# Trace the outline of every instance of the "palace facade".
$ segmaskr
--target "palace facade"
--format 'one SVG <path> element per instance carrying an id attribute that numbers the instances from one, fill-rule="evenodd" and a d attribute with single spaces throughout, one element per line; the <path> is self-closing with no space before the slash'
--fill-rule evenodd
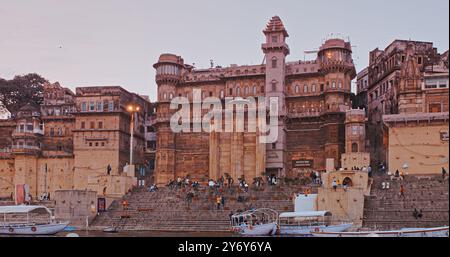
<path id="1" fill-rule="evenodd" d="M 260 65 L 222 67 L 218 66 L 208 69 L 197 69 L 185 63 L 182 57 L 172 54 L 162 54 L 155 65 L 158 90 L 157 115 L 155 123 L 157 142 L 155 176 L 158 183 L 166 183 L 171 179 L 188 175 L 199 180 L 215 179 L 227 174 L 237 179 L 243 176 L 248 180 L 268 174 L 283 176 L 296 177 L 299 173 L 310 170 L 326 170 L 328 165 L 334 169 L 340 167 L 341 156 L 346 150 L 346 113 L 351 107 L 351 81 L 357 76 L 352 58 L 352 49 L 350 43 L 340 39 L 328 39 L 320 48 L 315 59 L 308 61 L 287 61 L 290 50 L 286 40 L 289 36 L 280 18 L 275 16 L 269 22 L 263 32 L 266 38 L 262 45 L 265 62 Z M 201 98 L 216 97 L 221 99 L 224 104 L 227 97 L 274 97 L 278 98 L 279 114 L 278 139 L 275 143 L 264 144 L 260 142 L 261 132 L 191 132 L 174 133 L 170 126 L 170 119 L 177 110 L 170 110 L 171 100 L 177 97 L 187 97 L 192 105 L 194 89 L 201 90 Z M 365 142 L 355 141 L 353 146 L 347 148 L 365 152 Z M 365 117 L 360 125 L 354 127 L 354 135 L 365 133 Z"/>
<path id="2" fill-rule="evenodd" d="M 43 102 L 40 106 L 25 104 L 12 118 L 0 121 L 0 198 L 7 198 L 14 195 L 16 185 L 27 185 L 31 197 L 38 197 L 45 193 L 53 194 L 57 190 L 92 190 L 103 196 L 112 197 L 120 197 L 136 184 L 135 170 L 126 171 L 126 166 L 130 161 L 130 114 L 126 108 L 131 104 L 141 107 L 141 111 L 135 114 L 134 123 L 133 164 L 142 169 L 151 168 L 149 164 L 154 145 L 150 122 L 154 108 L 147 98 L 129 92 L 119 86 L 103 87 L 84 87 L 76 88 L 76 93 L 55 83 L 44 85 Z"/>

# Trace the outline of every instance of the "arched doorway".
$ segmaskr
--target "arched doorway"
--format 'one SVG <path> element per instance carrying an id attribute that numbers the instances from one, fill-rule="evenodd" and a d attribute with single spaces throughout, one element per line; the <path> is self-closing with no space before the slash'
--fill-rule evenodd
<path id="1" fill-rule="evenodd" d="M 353 186 L 352 180 L 348 177 L 346 177 L 343 181 L 342 185 L 345 186 L 349 187 Z"/>
<path id="2" fill-rule="evenodd" d="M 358 152 L 358 144 L 356 143 L 352 143 L 351 149 L 352 147 L 352 152 L 354 153 Z"/>

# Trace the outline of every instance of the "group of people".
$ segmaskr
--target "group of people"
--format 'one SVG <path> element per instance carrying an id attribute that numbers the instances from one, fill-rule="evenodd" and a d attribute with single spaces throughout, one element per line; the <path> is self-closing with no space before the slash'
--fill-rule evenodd
<path id="1" fill-rule="evenodd" d="M 173 180 L 171 179 L 166 186 L 172 190 L 174 189 L 178 190 L 178 189 L 191 187 L 195 190 L 198 190 L 199 186 L 200 185 L 198 181 L 192 181 L 191 182 L 189 174 L 187 176 L 183 178 L 179 177 L 175 180 Z"/>
<path id="2" fill-rule="evenodd" d="M 313 184 L 320 185 L 321 183 L 321 179 L 320 175 L 318 171 L 311 171 L 310 173 L 310 177 L 312 181 Z"/>
<path id="3" fill-rule="evenodd" d="M 342 182 L 338 179 L 334 179 L 332 182 L 332 187 L 334 191 L 337 191 L 337 188 L 341 188 L 341 187 L 345 189 L 343 190 L 347 190 L 350 185 L 348 183 Z"/>

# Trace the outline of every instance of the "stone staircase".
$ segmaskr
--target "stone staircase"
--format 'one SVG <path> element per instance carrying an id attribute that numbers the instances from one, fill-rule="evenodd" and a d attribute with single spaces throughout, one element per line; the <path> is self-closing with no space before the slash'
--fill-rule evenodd
<path id="1" fill-rule="evenodd" d="M 254 208 L 270 208 L 280 212 L 289 212 L 294 211 L 294 206 L 292 200 L 293 193 L 301 193 L 306 187 L 297 185 L 283 186 L 280 185 L 276 186 L 267 186 L 257 189 L 250 189 L 248 193 L 240 191 L 237 187 L 222 189 L 221 193 L 225 198 L 225 208 L 218 210 L 215 203 L 215 193 L 211 190 L 205 187 L 196 192 L 194 197 L 189 205 L 185 200 L 188 189 L 177 189 L 162 188 L 157 192 L 148 192 L 142 188 L 134 190 L 123 198 L 129 202 L 129 210 L 123 211 L 119 201 L 113 202 L 107 212 L 101 214 L 90 225 L 97 228 L 112 226 L 116 226 L 123 230 L 134 231 L 138 230 L 145 231 L 172 231 L 199 232 L 212 231 L 216 232 L 229 231 L 229 214 L 238 210 Z M 245 197 L 247 200 L 244 202 L 237 201 L 239 196 Z M 315 187 L 312 192 L 316 192 Z"/>
<path id="2" fill-rule="evenodd" d="M 386 176 L 375 177 L 371 189 L 371 195 L 365 197 L 363 227 L 375 229 L 397 229 L 407 227 L 413 228 L 445 226 L 449 224 L 449 182 L 447 177 L 444 181 L 440 175 L 429 175 L 425 176 L 406 176 L 404 180 L 392 180 Z M 423 212 L 423 217 L 417 220 L 413 215 L 414 208 Z M 403 185 L 405 189 L 404 197 L 400 196 L 400 185 Z M 389 182 L 389 189 L 382 189 L 382 182 Z"/>

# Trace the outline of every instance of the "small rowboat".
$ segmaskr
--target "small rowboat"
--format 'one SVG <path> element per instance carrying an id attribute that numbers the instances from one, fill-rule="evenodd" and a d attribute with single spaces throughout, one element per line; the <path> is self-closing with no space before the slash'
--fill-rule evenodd
<path id="1" fill-rule="evenodd" d="M 353 232 L 312 232 L 311 234 L 316 237 L 449 237 L 449 226 L 443 226 L 445 227 L 425 228 L 404 228 L 399 230 L 385 231 L 375 231 Z"/>

